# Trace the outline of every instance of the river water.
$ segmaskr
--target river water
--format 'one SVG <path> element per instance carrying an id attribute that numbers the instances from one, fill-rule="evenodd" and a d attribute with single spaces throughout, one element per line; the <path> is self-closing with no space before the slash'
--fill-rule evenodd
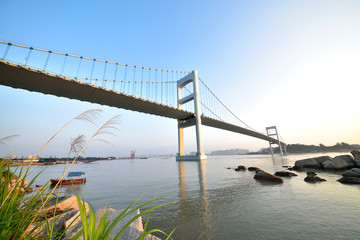
<path id="1" fill-rule="evenodd" d="M 315 239 L 360 239 L 360 185 L 345 185 L 335 181 L 340 178 L 339 173 L 318 172 L 318 176 L 328 181 L 315 184 L 311 184 L 304 181 L 307 172 L 297 172 L 298 177 L 284 178 L 284 184 L 271 184 L 253 180 L 254 172 L 244 171 L 237 172 L 232 169 L 240 165 L 258 167 L 272 174 L 276 171 L 285 170 L 282 165 L 292 165 L 297 160 L 320 155 L 318 154 L 308 154 L 306 155 L 288 155 L 283 158 L 278 157 L 274 159 L 266 155 L 208 156 L 208 161 L 198 162 L 177 162 L 174 158 L 168 159 L 153 158 L 138 160 L 124 160 L 100 161 L 89 163 L 80 163 L 73 166 L 72 171 L 86 171 L 87 183 L 82 185 L 85 200 L 89 202 L 96 208 L 102 208 L 105 203 L 116 209 L 123 209 L 144 193 L 141 202 L 150 201 L 157 197 L 169 194 L 166 198 L 159 200 L 157 204 L 176 202 L 151 212 L 149 228 L 157 228 L 169 233 L 175 228 L 174 239 L 207 239 L 212 236 L 212 239 Z M 46 166 L 43 172 L 37 179 L 35 184 L 43 184 L 51 178 L 56 178 L 61 176 L 64 165 Z M 45 166 L 31 166 L 31 176 L 42 170 Z M 63 187 L 62 192 L 67 195 L 73 194 L 73 187 Z M 325 155 L 335 156 L 340 154 L 333 153 Z"/>

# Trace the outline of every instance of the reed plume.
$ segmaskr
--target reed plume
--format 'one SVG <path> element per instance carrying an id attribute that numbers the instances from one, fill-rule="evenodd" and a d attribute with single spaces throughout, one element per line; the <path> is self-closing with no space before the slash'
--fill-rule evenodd
<path id="1" fill-rule="evenodd" d="M 19 136 L 21 135 L 16 134 L 14 135 L 12 135 L 4 137 L 0 139 L 0 144 L 6 144 L 6 141 L 10 140 Z"/>
<path id="2" fill-rule="evenodd" d="M 45 144 L 40 150 L 37 154 L 38 157 L 39 155 L 42 151 L 49 143 L 52 140 L 56 137 L 59 132 L 60 132 L 68 125 L 73 121 L 76 120 L 82 120 L 90 123 L 94 125 L 96 125 L 96 122 L 100 115 L 102 111 L 103 110 L 97 109 L 90 109 L 92 110 L 88 110 L 80 114 L 72 119 L 56 132 Z"/>
<path id="3" fill-rule="evenodd" d="M 63 173 L 60 179 L 63 179 L 71 167 L 73 165 L 80 155 L 85 149 L 90 142 L 94 140 L 99 140 L 106 141 L 102 139 L 97 139 L 95 138 L 103 134 L 116 135 L 109 131 L 112 130 L 117 130 L 119 129 L 115 126 L 120 123 L 120 116 L 122 115 L 116 115 L 109 120 L 100 127 L 92 136 L 78 153 L 77 155 L 71 163 Z M 48 196 L 44 201 L 40 210 L 45 209 L 45 205 L 50 199 L 54 191 L 57 187 L 59 185 L 60 181 L 54 186 L 54 187 L 51 191 Z M 34 218 L 29 225 L 30 226 L 33 222 L 36 219 Z M 37 213 L 35 217 L 39 214 Z M 21 236 L 24 236 L 25 232 L 24 234 Z"/>
<path id="4" fill-rule="evenodd" d="M 36 156 L 40 156 L 39 155 L 42 151 L 57 135 L 59 133 L 68 125 L 73 121 L 76 120 L 83 120 L 90 123 L 94 125 L 96 125 L 96 121 L 99 117 L 102 111 L 103 110 L 97 109 L 90 109 L 92 110 L 88 110 L 78 115 L 72 119 L 68 122 L 53 135 L 45 144 L 36 155 Z M 23 175 L 25 172 L 27 172 L 32 163 L 35 159 L 36 158 L 33 158 L 25 170 L 20 176 L 19 179 L 20 179 L 24 177 Z M 13 189 L 11 189 L 8 194 L 7 197 L 1 202 L 3 203 L 11 196 Z M 17 181 L 20 182 L 20 180 Z"/>
<path id="5" fill-rule="evenodd" d="M 82 133 L 75 138 L 72 138 L 70 144 L 70 146 L 69 157 L 71 153 L 75 153 L 76 154 L 82 150 L 80 149 L 83 149 L 85 143 L 86 143 L 85 137 Z"/>

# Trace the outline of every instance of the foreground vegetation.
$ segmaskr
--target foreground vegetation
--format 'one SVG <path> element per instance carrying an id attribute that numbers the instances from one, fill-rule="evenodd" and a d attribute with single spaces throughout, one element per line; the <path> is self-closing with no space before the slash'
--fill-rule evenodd
<path id="1" fill-rule="evenodd" d="M 58 214 L 55 207 L 52 213 L 47 211 L 49 205 L 57 204 L 60 193 L 60 186 L 57 185 L 51 189 L 49 180 L 42 188 L 38 188 L 30 195 L 25 193 L 30 191 L 36 179 L 41 173 L 41 172 L 29 181 L 24 180 L 29 177 L 29 166 L 25 168 L 17 168 L 11 173 L 9 160 L 0 159 L 0 176 L 1 180 L 0 191 L 0 239 L 62 239 L 69 228 L 71 224 L 65 229 L 58 227 L 57 221 L 62 217 L 63 213 Z M 120 235 L 135 221 L 142 216 L 147 214 L 143 232 L 139 239 L 144 239 L 146 235 L 157 232 L 165 235 L 167 239 L 171 239 L 171 235 L 174 231 L 169 235 L 158 229 L 147 230 L 148 223 L 151 211 L 169 204 L 154 206 L 155 202 L 163 197 L 157 198 L 151 201 L 136 207 L 134 206 L 142 196 L 123 211 L 112 221 L 106 220 L 109 209 L 105 206 L 103 215 L 96 220 L 95 211 L 90 204 L 85 204 L 84 198 L 81 199 L 74 189 L 76 195 L 80 214 L 77 216 L 81 219 L 82 229 L 71 239 L 78 239 L 81 235 L 85 240 L 108 239 L 120 239 Z M 99 140 L 104 141 L 106 140 L 96 138 L 103 134 L 112 134 L 109 130 L 116 130 L 117 120 L 119 116 L 115 116 L 100 127 L 86 143 L 83 136 L 75 138 L 71 145 L 69 153 L 76 153 L 77 155 L 71 163 L 65 166 L 61 179 L 62 180 L 73 164 L 91 141 Z M 84 120 L 94 124 L 100 110 L 90 110 L 78 115 L 67 123 L 46 142 L 37 155 L 38 156 L 51 140 L 55 138 L 59 132 L 74 120 Z M 134 217 L 114 236 L 110 235 L 112 231 L 120 221 L 130 214 L 135 212 L 142 209 L 142 211 Z M 5 140 L 10 138 L 3 138 L 0 140 Z M 89 209 L 85 209 L 87 205 Z M 143 210 L 144 207 L 148 208 Z"/>

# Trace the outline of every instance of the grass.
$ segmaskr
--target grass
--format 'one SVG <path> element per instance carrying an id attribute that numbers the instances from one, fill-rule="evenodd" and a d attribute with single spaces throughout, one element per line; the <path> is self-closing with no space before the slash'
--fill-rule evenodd
<path id="1" fill-rule="evenodd" d="M 135 203 L 139 201 L 143 195 L 141 196 L 119 214 L 116 218 L 111 221 L 106 221 L 110 210 L 105 205 L 103 213 L 97 220 L 94 208 L 88 202 L 89 212 L 89 217 L 87 217 L 86 206 L 84 199 L 82 201 L 75 190 L 81 218 L 82 229 L 74 237 L 75 240 L 81 236 L 85 240 L 111 239 L 116 240 L 120 238 L 120 237 L 129 226 L 143 215 L 148 214 L 147 220 L 146 220 L 143 231 L 141 235 L 138 239 L 144 239 L 148 235 L 156 232 L 164 234 L 167 238 L 165 239 L 172 239 L 171 236 L 175 229 L 168 235 L 164 232 L 158 229 L 147 230 L 147 227 L 151 211 L 152 211 L 158 208 L 166 206 L 173 203 L 162 204 L 154 207 L 153 204 L 154 202 L 168 196 L 168 195 L 163 196 L 143 204 L 137 207 L 133 208 Z M 118 231 L 116 235 L 110 235 L 118 223 L 119 224 L 126 217 L 135 212 L 149 205 L 151 204 L 150 208 L 142 211 L 125 224 L 120 231 Z"/>
<path id="2" fill-rule="evenodd" d="M 32 187 L 36 179 L 41 173 L 37 174 L 24 188 L 25 180 L 29 175 L 29 168 L 34 159 L 30 163 L 25 169 L 17 167 L 13 173 L 10 172 L 9 161 L 0 159 L 0 177 L 2 180 L 0 187 L 0 239 L 37 239 L 41 238 L 52 239 L 62 239 L 67 229 L 55 229 L 57 219 L 61 218 L 62 214 L 56 216 L 56 207 L 53 213 L 48 213 L 44 212 L 53 199 L 57 203 L 60 191 L 57 184 L 49 193 L 48 190 L 50 185 L 49 180 L 42 188 L 35 191 L 30 195 L 23 193 Z M 144 227 L 144 230 L 139 239 L 144 239 L 145 236 L 156 232 L 164 234 L 167 238 L 165 239 L 170 239 L 175 229 L 168 235 L 159 229 L 155 229 L 147 230 L 148 223 L 151 211 L 170 204 L 170 203 L 153 207 L 154 202 L 167 196 L 158 198 L 134 208 L 134 205 L 142 196 L 135 201 L 112 221 L 107 220 L 109 209 L 105 207 L 103 216 L 96 220 L 95 211 L 89 203 L 89 213 L 87 217 L 86 205 L 83 196 L 81 201 L 76 191 L 75 192 L 79 208 L 82 230 L 75 235 L 73 239 L 77 239 L 81 236 L 86 240 L 109 239 L 120 239 L 121 234 L 135 221 L 145 214 L 148 214 Z M 116 126 L 119 120 L 119 114 L 101 126 L 85 144 L 84 137 L 80 136 L 73 141 L 70 153 L 76 151 L 77 155 L 68 167 L 65 166 L 63 173 L 60 179 L 63 179 L 65 175 L 90 142 L 95 141 L 109 142 L 98 137 L 104 134 L 109 134 L 113 135 L 112 131 L 117 130 Z M 68 125 L 75 120 L 84 120 L 95 125 L 98 116 L 101 110 L 95 109 L 83 112 L 68 122 L 49 139 L 40 150 L 37 155 L 38 156 L 47 145 Z M 114 236 L 110 235 L 112 231 L 120 221 L 130 214 L 151 204 L 151 207 L 141 212 L 134 217 Z M 14 135 L 0 139 L 0 144 L 18 135 Z M 59 189 L 58 193 L 54 193 L 55 189 Z M 78 149 L 81 144 L 82 148 Z"/>
<path id="3" fill-rule="evenodd" d="M 45 189 L 36 192 L 29 197 L 24 194 L 21 187 L 24 185 L 25 179 L 28 175 L 28 172 L 23 173 L 21 169 L 18 168 L 11 174 L 9 166 L 1 166 L 0 176 L 3 182 L 0 186 L 0 199 L 1 203 L 0 212 L 0 239 L 20 239 L 24 236 L 32 236 L 37 237 L 35 233 L 38 228 L 42 227 L 40 223 L 26 233 L 27 230 L 32 222 L 37 219 L 37 211 L 40 211 L 41 205 L 41 198 L 47 195 Z M 24 177 L 22 179 L 18 178 L 11 188 L 11 182 L 15 180 L 13 177 L 17 172 Z M 37 177 L 36 175 L 28 184 L 25 190 L 29 189 L 32 185 Z"/>

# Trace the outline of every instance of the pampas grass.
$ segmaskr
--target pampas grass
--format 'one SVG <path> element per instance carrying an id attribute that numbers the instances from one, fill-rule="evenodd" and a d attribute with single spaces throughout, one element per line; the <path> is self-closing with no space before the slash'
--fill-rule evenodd
<path id="1" fill-rule="evenodd" d="M 1 138 L 0 140 L 0 144 L 6 144 L 6 141 L 8 141 L 17 137 L 21 135 L 15 134 L 15 135 L 11 135 L 6 137 Z"/>
<path id="2" fill-rule="evenodd" d="M 46 192 L 50 184 L 49 182 L 40 190 L 34 192 L 29 198 L 20 192 L 20 186 L 23 186 L 25 179 L 28 175 L 29 167 L 33 159 L 24 171 L 20 170 L 19 176 L 15 183 L 15 187 L 10 188 L 9 185 L 13 178 L 12 174 L 5 175 L 4 166 L 1 165 L 0 177 L 3 179 L 0 188 L 0 239 L 27 239 L 38 238 L 42 232 L 37 232 L 38 229 L 46 231 L 48 239 L 61 239 L 65 232 L 56 233 L 53 228 L 54 222 L 50 223 L 45 210 L 50 199 L 56 196 L 56 204 L 60 192 L 54 195 L 54 191 L 58 186 L 59 182 L 50 192 Z M 121 234 L 137 219 L 146 214 L 148 214 L 144 227 L 144 231 L 140 238 L 143 239 L 147 235 L 156 232 L 163 233 L 169 240 L 175 229 L 169 235 L 158 229 L 147 230 L 148 223 L 151 211 L 173 203 L 164 204 L 153 207 L 154 202 L 167 196 L 160 197 L 132 209 L 131 208 L 142 196 L 140 197 L 112 221 L 107 221 L 108 210 L 105 206 L 105 212 L 100 219 L 96 220 L 94 208 L 89 203 L 89 222 L 86 212 L 86 206 L 84 198 L 80 199 L 75 189 L 75 191 L 80 212 L 81 223 L 83 228 L 73 239 L 77 239 L 81 234 L 85 240 L 107 239 L 110 237 L 115 237 L 112 239 L 119 239 Z M 105 135 L 114 135 L 113 131 L 118 130 L 117 125 L 119 124 L 120 114 L 106 121 L 86 142 L 84 135 L 80 135 L 76 138 L 72 139 L 69 154 L 73 153 L 78 154 L 67 168 L 66 165 L 60 179 L 63 179 L 66 174 L 77 159 L 90 143 L 94 141 L 102 141 L 111 144 L 101 137 Z M 37 157 L 41 152 L 58 134 L 62 130 L 74 120 L 83 120 L 95 124 L 97 117 L 101 110 L 96 109 L 87 111 L 75 117 L 67 123 L 49 139 L 37 154 Z M 151 204 L 150 208 L 145 210 L 138 214 L 127 223 L 125 225 L 116 236 L 111 236 L 110 233 L 120 221 L 130 214 Z M 30 188 L 40 173 L 31 180 L 26 189 Z M 0 141 L 5 141 L 11 139 L 14 135 L 8 137 L 0 139 Z M 54 208 L 53 218 L 56 214 L 56 208 Z M 39 220 L 46 218 L 42 223 Z M 9 166 L 7 168 L 9 172 Z"/>

